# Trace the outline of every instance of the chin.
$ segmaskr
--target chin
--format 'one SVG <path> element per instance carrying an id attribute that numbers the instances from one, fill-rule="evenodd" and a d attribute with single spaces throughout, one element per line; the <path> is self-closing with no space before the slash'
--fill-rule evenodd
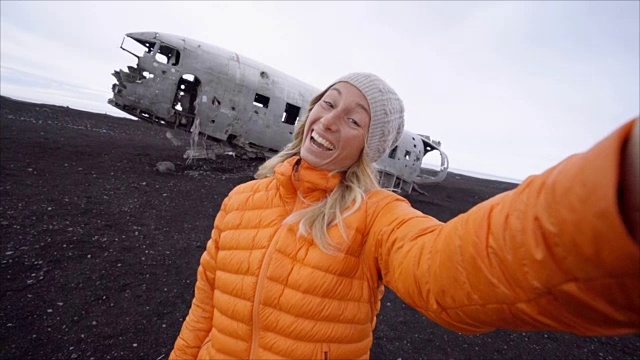
<path id="1" fill-rule="evenodd" d="M 318 169 L 325 169 L 326 171 L 326 163 L 312 156 L 305 155 L 303 151 L 300 156 L 301 159 L 311 166 Z"/>
<path id="2" fill-rule="evenodd" d="M 324 168 L 323 163 L 312 157 L 303 155 L 301 153 L 301 159 L 305 161 L 308 164 L 316 168 Z"/>
<path id="3" fill-rule="evenodd" d="M 335 163 L 336 159 L 334 158 L 335 154 L 325 154 L 320 158 L 313 155 L 316 153 L 313 149 L 307 150 L 306 151 L 305 146 L 313 146 L 309 144 L 303 146 L 300 152 L 300 158 L 310 165 L 314 167 L 314 168 L 326 170 L 331 172 L 336 171 L 341 171 L 347 169 L 339 168 Z"/>

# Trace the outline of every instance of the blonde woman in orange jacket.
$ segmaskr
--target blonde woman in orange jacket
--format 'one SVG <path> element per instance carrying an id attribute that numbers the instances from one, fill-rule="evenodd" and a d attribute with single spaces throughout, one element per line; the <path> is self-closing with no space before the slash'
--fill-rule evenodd
<path id="1" fill-rule="evenodd" d="M 292 143 L 260 167 L 255 180 L 236 187 L 223 202 L 199 266 L 193 302 L 171 354 L 170 359 L 261 358 L 329 359 L 331 358 L 368 358 L 383 284 L 424 315 L 450 329 L 470 334 L 502 329 L 563 331 L 584 335 L 621 335 L 640 331 L 639 163 L 638 118 L 629 122 L 586 152 L 574 155 L 540 175 L 528 177 L 519 187 L 482 203 L 444 224 L 412 208 L 405 199 L 378 187 L 372 164 L 397 142 L 405 124 L 403 102 L 389 85 L 373 74 L 357 73 L 343 76 L 312 100 L 306 118 L 297 126 Z"/>

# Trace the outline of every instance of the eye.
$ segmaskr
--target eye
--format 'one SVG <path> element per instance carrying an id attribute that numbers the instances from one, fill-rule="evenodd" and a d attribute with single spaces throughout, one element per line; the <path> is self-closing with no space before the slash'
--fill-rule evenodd
<path id="1" fill-rule="evenodd" d="M 333 109 L 334 107 L 333 103 L 329 101 L 325 100 L 323 101 L 329 108 Z"/>
<path id="2" fill-rule="evenodd" d="M 359 122 L 355 119 L 351 118 L 348 118 L 349 122 L 354 125 L 358 127 L 360 127 L 360 126 Z"/>

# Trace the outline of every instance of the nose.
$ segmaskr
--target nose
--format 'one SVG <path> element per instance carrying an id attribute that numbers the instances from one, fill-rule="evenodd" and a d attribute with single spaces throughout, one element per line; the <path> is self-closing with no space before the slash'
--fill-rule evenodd
<path id="1" fill-rule="evenodd" d="M 338 127 L 338 116 L 333 112 L 331 113 L 326 115 L 320 119 L 320 123 L 322 128 L 327 131 L 336 131 Z"/>

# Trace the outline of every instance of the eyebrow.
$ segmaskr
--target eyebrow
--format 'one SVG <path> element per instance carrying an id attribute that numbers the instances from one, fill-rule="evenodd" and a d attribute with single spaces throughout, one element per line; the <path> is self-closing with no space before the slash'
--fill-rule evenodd
<path id="1" fill-rule="evenodd" d="M 356 103 L 356 106 L 360 107 L 363 110 L 368 114 L 370 115 L 369 110 L 361 103 Z M 336 87 L 332 87 L 329 91 L 333 90 L 337 92 L 342 96 L 342 92 L 337 88 Z"/>
<path id="2" fill-rule="evenodd" d="M 329 91 L 333 90 L 337 92 L 341 95 L 342 95 L 342 93 L 338 88 L 334 87 L 333 86 L 330 90 L 329 88 Z"/>
<path id="3" fill-rule="evenodd" d="M 356 105 L 361 108 L 368 114 L 369 114 L 369 112 L 366 107 L 362 104 L 361 103 L 357 103 Z"/>

